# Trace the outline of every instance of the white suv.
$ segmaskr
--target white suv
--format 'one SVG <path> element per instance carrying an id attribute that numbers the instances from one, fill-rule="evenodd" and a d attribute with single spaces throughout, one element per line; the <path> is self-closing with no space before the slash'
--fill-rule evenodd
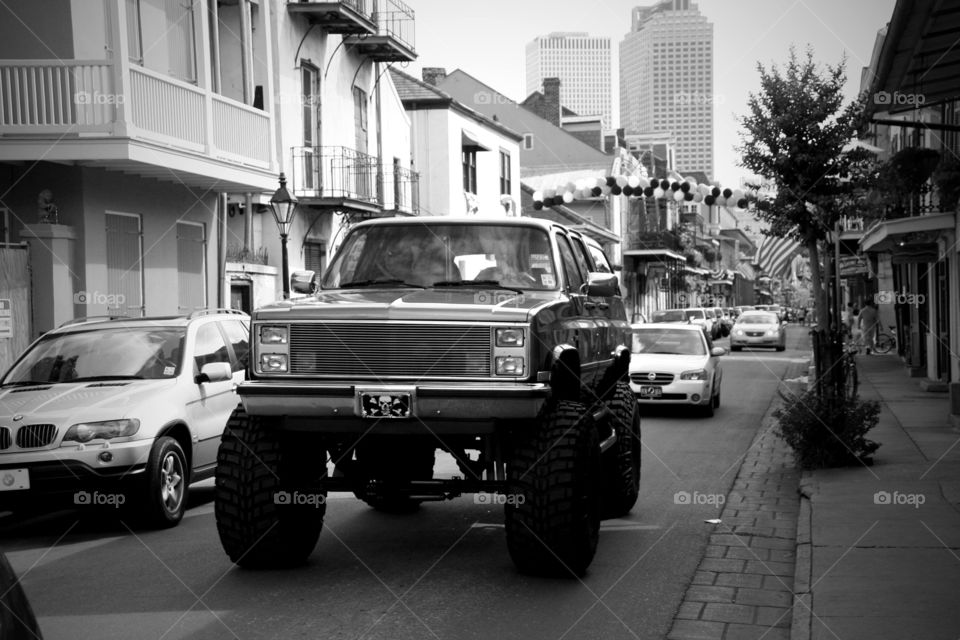
<path id="1" fill-rule="evenodd" d="M 86 319 L 65 324 L 35 340 L 0 380 L 0 510 L 37 504 L 39 498 L 64 498 L 75 507 L 113 507 L 134 510 L 149 526 L 166 527 L 177 525 L 184 513 L 189 483 L 213 476 L 221 434 L 238 400 L 234 385 L 244 380 L 249 350 L 249 316 L 236 310 L 205 310 L 187 316 L 128 319 Z"/>

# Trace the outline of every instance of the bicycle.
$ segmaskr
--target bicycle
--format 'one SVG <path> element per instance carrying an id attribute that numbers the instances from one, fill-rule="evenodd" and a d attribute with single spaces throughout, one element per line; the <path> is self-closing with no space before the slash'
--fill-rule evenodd
<path id="1" fill-rule="evenodd" d="M 856 357 L 858 350 L 855 346 L 847 345 L 844 350 L 841 363 L 844 379 L 844 397 L 851 401 L 856 399 L 858 392 L 859 383 L 856 362 Z"/>
<path id="2" fill-rule="evenodd" d="M 891 333 L 884 333 L 878 324 L 876 339 L 875 337 L 874 351 L 879 354 L 885 354 L 896 348 L 897 342 L 895 331 L 895 325 L 889 326 Z"/>

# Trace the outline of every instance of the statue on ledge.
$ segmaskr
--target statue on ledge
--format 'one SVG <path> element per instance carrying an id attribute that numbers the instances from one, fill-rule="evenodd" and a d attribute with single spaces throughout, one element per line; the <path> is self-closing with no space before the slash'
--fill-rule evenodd
<path id="1" fill-rule="evenodd" d="M 53 196 L 52 191 L 48 189 L 44 189 L 38 195 L 38 214 L 39 222 L 43 224 L 59 224 L 58 219 L 58 207 L 53 201 Z"/>

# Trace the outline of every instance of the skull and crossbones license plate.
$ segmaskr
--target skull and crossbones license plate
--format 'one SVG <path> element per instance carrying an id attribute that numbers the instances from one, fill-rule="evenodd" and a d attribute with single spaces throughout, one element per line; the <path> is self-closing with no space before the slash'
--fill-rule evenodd
<path id="1" fill-rule="evenodd" d="M 375 418 L 406 418 L 411 416 L 411 395 L 407 393 L 360 392 L 360 405 L 362 417 Z"/>

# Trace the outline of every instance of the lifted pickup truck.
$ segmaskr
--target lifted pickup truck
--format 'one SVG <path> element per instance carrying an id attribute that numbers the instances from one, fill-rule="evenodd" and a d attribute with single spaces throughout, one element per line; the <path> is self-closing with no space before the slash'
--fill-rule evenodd
<path id="1" fill-rule="evenodd" d="M 351 491 L 376 509 L 411 512 L 422 502 L 482 492 L 505 507 L 506 546 L 520 571 L 541 575 L 583 575 L 595 555 L 601 518 L 625 515 L 637 501 L 640 477 L 640 424 L 636 400 L 628 385 L 629 325 L 616 278 L 598 245 L 565 226 L 536 218 L 420 218 L 377 219 L 357 224 L 349 232 L 316 290 L 309 277 L 294 289 L 311 295 L 261 308 L 252 315 L 249 379 L 237 388 L 241 399 L 223 434 L 216 470 L 215 511 L 220 540 L 230 558 L 243 567 L 270 568 L 304 563 L 314 549 L 321 531 L 328 491 Z M 432 477 L 437 448 L 455 457 L 463 477 L 441 479 Z"/>

